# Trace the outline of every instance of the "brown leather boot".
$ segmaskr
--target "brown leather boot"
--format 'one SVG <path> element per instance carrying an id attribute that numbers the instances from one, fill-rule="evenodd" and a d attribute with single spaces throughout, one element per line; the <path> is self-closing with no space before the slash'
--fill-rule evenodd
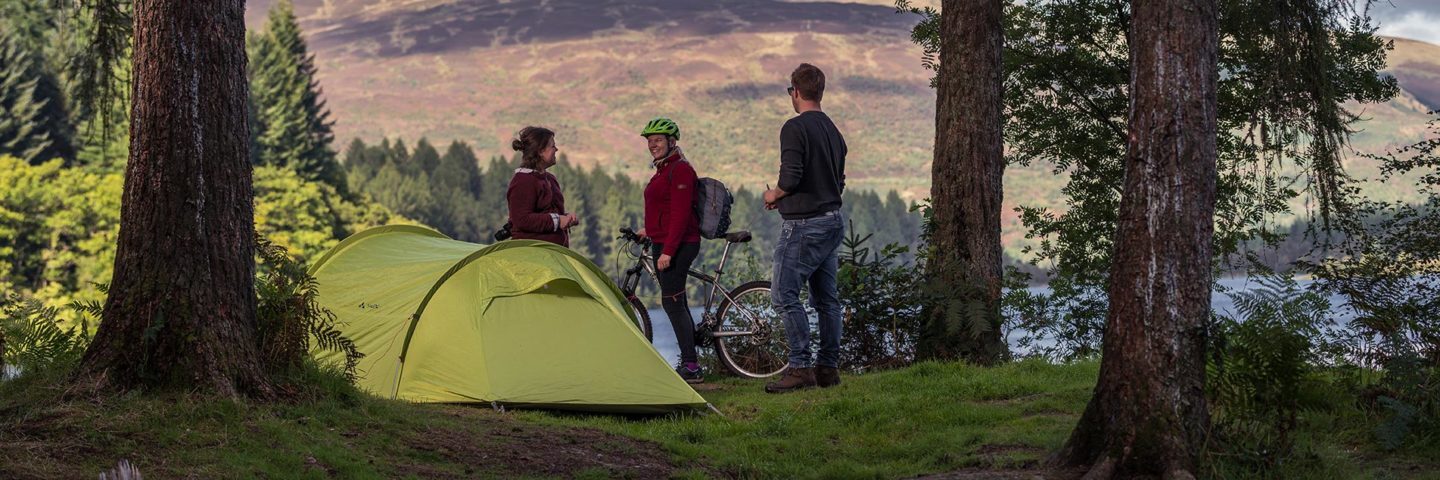
<path id="1" fill-rule="evenodd" d="M 834 367 L 818 366 L 815 369 L 815 374 L 816 384 L 822 388 L 826 388 L 839 385 L 841 382 L 838 369 Z"/>
<path id="2" fill-rule="evenodd" d="M 766 393 L 782 393 L 812 387 L 816 385 L 815 368 L 787 368 L 780 380 L 770 383 L 765 386 Z"/>

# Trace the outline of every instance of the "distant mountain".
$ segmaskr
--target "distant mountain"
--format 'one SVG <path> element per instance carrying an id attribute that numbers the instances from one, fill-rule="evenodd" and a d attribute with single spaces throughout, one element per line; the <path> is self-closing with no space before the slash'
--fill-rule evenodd
<path id="1" fill-rule="evenodd" d="M 826 104 L 853 144 L 851 175 L 860 187 L 904 190 L 915 196 L 926 188 L 916 180 L 928 179 L 929 144 L 933 141 L 934 94 L 907 33 L 918 17 L 896 13 L 893 7 L 847 3 L 762 0 L 635 2 L 608 0 L 417 1 L 301 0 L 295 5 L 318 63 L 323 88 L 337 119 L 337 138 L 395 136 L 467 140 L 484 152 L 507 154 L 508 138 L 527 123 L 557 127 L 562 151 L 575 163 L 641 174 L 646 160 L 637 130 L 654 115 L 672 116 L 683 126 L 686 151 L 707 174 L 730 176 L 737 183 L 760 189 L 772 176 L 780 126 L 791 113 L 785 90 L 791 69 L 805 61 L 825 68 L 831 82 Z M 251 2 L 250 25 L 262 25 L 266 3 Z"/>
<path id="2" fill-rule="evenodd" d="M 830 84 L 824 103 L 850 143 L 849 179 L 852 187 L 901 191 L 906 198 L 921 199 L 928 194 L 935 96 L 908 32 L 919 17 L 896 13 L 891 1 L 668 0 L 662 3 L 606 0 L 297 0 L 295 7 L 317 59 L 322 87 L 337 120 L 335 130 L 342 146 L 353 136 L 377 141 L 381 136 L 469 141 L 481 153 L 508 155 L 509 136 L 525 125 L 540 124 L 558 129 L 560 150 L 574 163 L 643 177 L 649 163 L 637 130 L 653 116 L 672 116 L 683 126 L 682 145 L 702 173 L 724 179 L 734 187 L 761 188 L 775 177 L 779 126 L 792 114 L 785 92 L 789 72 L 801 62 L 815 63 L 827 72 Z M 1422 138 L 1429 111 L 1440 107 L 1440 46 L 1397 38 L 1386 72 L 1397 77 L 1404 93 L 1387 104 L 1350 106 L 1367 118 L 1351 141 L 1359 152 L 1378 152 Z M 1012 209 L 1017 204 L 1063 206 L 1058 190 L 1064 181 L 1039 165 L 1006 171 L 1006 242 L 1018 241 L 1022 233 Z M 1374 162 L 1357 155 L 1347 163 L 1352 174 L 1365 178 L 1377 174 Z M 250 0 L 247 18 L 252 29 L 262 25 L 268 0 Z M 1399 187 L 1379 194 L 1404 197 L 1414 192 Z"/>

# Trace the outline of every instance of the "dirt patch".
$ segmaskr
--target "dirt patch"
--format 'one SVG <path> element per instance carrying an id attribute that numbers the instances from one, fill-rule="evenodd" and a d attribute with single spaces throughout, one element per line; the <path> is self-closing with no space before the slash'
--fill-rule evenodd
<path id="1" fill-rule="evenodd" d="M 657 444 L 589 429 L 549 427 L 523 423 L 494 412 L 468 407 L 443 407 L 442 411 L 479 427 L 479 431 L 462 429 L 434 428 L 410 434 L 405 442 L 408 447 L 442 458 L 448 462 L 472 466 L 465 472 L 442 471 L 424 462 L 396 466 L 395 477 L 412 475 L 422 478 L 472 478 L 479 472 L 504 476 L 524 474 L 570 477 L 582 472 L 603 473 L 609 478 L 668 478 L 675 469 L 663 449 Z"/>
<path id="2" fill-rule="evenodd" d="M 128 459 L 148 478 L 246 478 L 250 473 L 231 470 L 214 456 L 196 452 L 235 448 L 245 442 L 248 455 L 257 455 L 256 465 L 268 465 L 295 474 L 342 479 L 352 470 L 369 470 L 385 478 L 476 478 L 532 476 L 553 477 L 596 476 L 606 478 L 668 478 L 677 469 L 664 449 L 656 444 L 590 429 L 535 425 L 488 409 L 457 406 L 413 406 L 408 415 L 428 418 L 413 422 L 396 422 L 392 411 L 376 417 L 372 423 L 351 419 L 330 427 L 326 423 L 340 419 L 301 417 L 290 419 L 265 406 L 210 406 L 207 399 L 186 397 L 178 400 L 148 400 L 98 399 L 94 401 L 60 401 L 25 411 L 0 409 L 0 479 L 94 478 L 100 470 L 114 468 L 118 460 Z M 266 435 L 304 436 L 314 441 L 314 449 L 277 440 L 270 446 L 240 441 Z M 333 451 L 348 446 L 371 458 L 368 465 L 351 463 Z M 375 436 L 388 439 L 376 450 Z M 182 414 L 158 414 L 162 411 L 182 410 Z"/>
<path id="3" fill-rule="evenodd" d="M 1066 480 L 1079 478 L 1084 474 L 1083 470 L 1016 469 L 1007 469 L 1003 470 L 989 469 L 969 468 L 946 473 L 915 477 L 918 480 Z"/>
<path id="4" fill-rule="evenodd" d="M 698 392 L 722 391 L 727 390 L 729 386 L 717 383 L 702 383 L 700 384 L 691 384 L 692 388 Z"/>
<path id="5" fill-rule="evenodd" d="M 1024 445 L 1012 444 L 1002 444 L 998 445 L 984 445 L 979 448 L 977 453 L 986 456 L 996 456 L 1014 453 L 1044 453 L 1043 449 L 1037 447 Z"/>
<path id="6" fill-rule="evenodd" d="M 989 399 L 976 401 L 973 403 L 991 405 L 1011 405 L 1036 400 L 1053 394 L 1042 392 L 1013 397 Z"/>

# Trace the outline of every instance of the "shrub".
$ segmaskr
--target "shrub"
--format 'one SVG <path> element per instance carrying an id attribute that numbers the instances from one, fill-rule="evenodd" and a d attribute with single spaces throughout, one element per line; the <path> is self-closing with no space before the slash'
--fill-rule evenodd
<path id="1" fill-rule="evenodd" d="M 1217 313 L 1212 316 L 1209 355 L 1207 366 L 1207 396 L 1212 416 L 1211 442 L 1207 454 L 1222 457 L 1221 466 L 1242 469 L 1244 475 L 1274 475 L 1279 464 L 1297 456 L 1294 434 L 1302 411 L 1326 407 L 1329 385 L 1320 373 L 1320 356 L 1325 344 L 1324 331 L 1329 322 L 1330 302 L 1321 294 L 1300 288 L 1291 278 L 1260 277 L 1258 288 L 1229 294 L 1236 307 L 1236 318 Z"/>
<path id="2" fill-rule="evenodd" d="M 855 233 L 852 223 L 851 231 L 843 241 L 838 278 L 839 296 L 844 307 L 845 328 L 841 351 L 841 367 L 855 370 L 904 366 L 914 361 L 916 341 L 920 330 L 920 295 L 917 277 L 918 267 L 900 262 L 899 257 L 908 252 L 908 247 L 891 243 L 874 252 L 864 244 L 872 238 L 870 234 L 862 237 Z"/>
<path id="3" fill-rule="evenodd" d="M 78 362 L 90 340 L 83 322 L 79 327 L 61 327 L 62 320 L 58 319 L 59 309 L 43 305 L 40 301 L 13 292 L 0 299 L 0 366 L 9 366 L 22 372 L 43 370 L 58 366 L 67 366 Z"/>
<path id="4" fill-rule="evenodd" d="M 304 367 L 313 340 L 316 348 L 344 353 L 346 358 L 343 370 L 347 379 L 354 381 L 356 365 L 364 355 L 357 350 L 353 341 L 343 336 L 337 328 L 335 314 L 317 304 L 318 285 L 315 279 L 306 272 L 305 266 L 289 256 L 286 250 L 257 235 L 256 242 L 260 265 L 256 280 L 258 339 L 260 353 L 268 371 L 279 373 L 293 373 Z"/>

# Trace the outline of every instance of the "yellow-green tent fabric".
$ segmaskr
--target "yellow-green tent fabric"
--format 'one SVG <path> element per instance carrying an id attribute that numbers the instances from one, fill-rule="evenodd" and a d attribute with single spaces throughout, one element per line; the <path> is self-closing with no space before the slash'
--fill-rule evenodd
<path id="1" fill-rule="evenodd" d="M 309 268 L 319 285 L 318 303 L 336 313 L 339 329 L 366 355 L 358 367 L 360 386 L 382 396 L 421 402 L 476 402 L 514 406 L 614 412 L 650 413 L 705 407 L 706 401 L 681 379 L 643 337 L 621 292 L 596 265 L 568 249 L 548 242 L 513 240 L 486 246 L 456 240 L 424 227 L 397 225 L 368 229 L 344 240 Z M 321 361 L 338 362 L 344 359 L 336 352 L 316 352 Z"/>

